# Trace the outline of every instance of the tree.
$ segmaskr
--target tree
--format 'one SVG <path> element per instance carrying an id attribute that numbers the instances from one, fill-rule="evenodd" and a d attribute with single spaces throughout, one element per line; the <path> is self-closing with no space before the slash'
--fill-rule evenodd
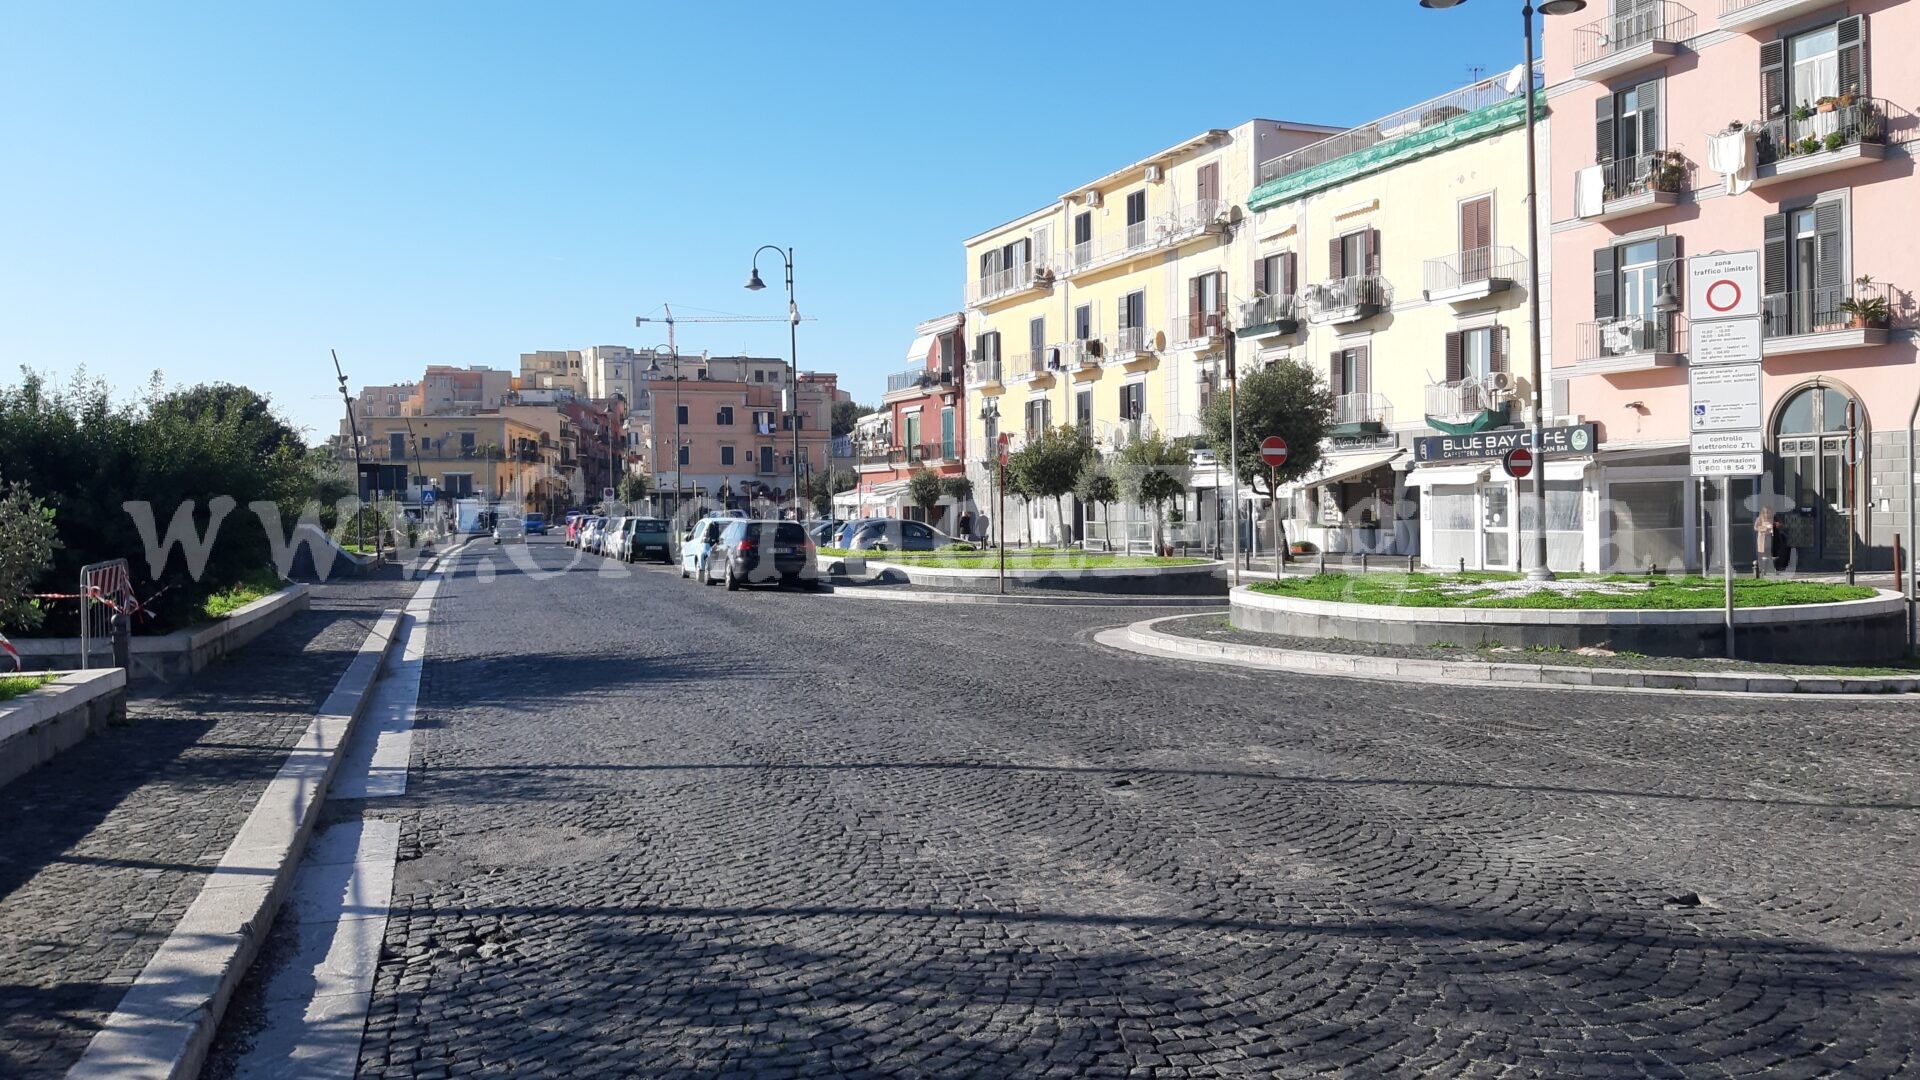
<path id="1" fill-rule="evenodd" d="M 818 514 L 824 518 L 831 518 L 833 509 L 833 496 L 837 493 L 854 489 L 858 484 L 858 475 L 848 469 L 831 469 L 813 490 L 813 504 Z"/>
<path id="2" fill-rule="evenodd" d="M 1050 498 L 1054 501 L 1059 521 L 1065 525 L 1063 497 L 1073 491 L 1085 460 L 1093 452 L 1090 433 L 1077 425 L 1063 425 L 1051 429 L 1030 440 L 1010 457 L 1009 470 L 1018 480 L 1020 489 L 1030 498 Z"/>
<path id="3" fill-rule="evenodd" d="M 836 401 L 832 407 L 831 422 L 831 434 L 836 437 L 847 435 L 853 431 L 856 422 L 859 418 L 877 411 L 876 407 L 856 403 L 852 401 Z"/>
<path id="4" fill-rule="evenodd" d="M 1010 459 L 1008 466 L 999 471 L 1004 489 L 1003 494 L 1019 500 L 1023 507 L 1032 496 L 1023 485 L 1019 476 L 1012 467 Z M 1031 546 L 1031 513 L 1022 513 L 1021 517 L 1025 522 L 1025 542 Z M 1005 535 L 1004 521 L 1000 526 L 1003 539 Z"/>
<path id="5" fill-rule="evenodd" d="M 973 498 L 974 486 L 971 480 L 963 475 L 951 475 L 942 478 L 941 485 L 943 494 L 957 503 L 965 502 Z"/>
<path id="6" fill-rule="evenodd" d="M 60 545 L 56 535 L 53 510 L 32 496 L 26 484 L 15 482 L 0 501 L 0 629 L 11 628 L 17 632 L 37 629 L 43 618 L 42 609 L 29 596 L 38 580 L 52 564 L 54 552 Z"/>
<path id="7" fill-rule="evenodd" d="M 923 517 L 930 520 L 943 495 L 942 485 L 938 475 L 925 468 L 918 468 L 910 474 L 906 490 L 909 500 L 922 511 Z"/>
<path id="8" fill-rule="evenodd" d="M 1240 479 L 1248 483 L 1257 494 L 1276 499 L 1275 481 L 1283 486 L 1308 474 L 1321 462 L 1322 444 L 1333 421 L 1333 393 L 1319 375 L 1302 364 L 1281 360 L 1249 373 L 1239 380 L 1237 388 L 1238 470 Z M 1234 448 L 1231 429 L 1235 410 L 1230 409 L 1227 395 L 1216 395 L 1202 417 L 1206 434 L 1221 465 L 1227 463 Z M 1283 438 L 1289 449 L 1288 461 L 1274 474 L 1260 458 L 1260 442 L 1273 434 Z M 1287 548 L 1284 532 L 1274 539 L 1283 559 Z"/>
<path id="9" fill-rule="evenodd" d="M 1076 481 L 1074 495 L 1084 504 L 1098 505 L 1101 509 L 1101 518 L 1103 522 L 1110 520 L 1108 506 L 1119 499 L 1119 490 L 1113 477 L 1097 454 L 1089 454 Z M 1109 527 L 1108 543 L 1112 541 Z"/>
<path id="10" fill-rule="evenodd" d="M 652 491 L 648 476 L 643 472 L 633 471 L 622 475 L 617 492 L 619 501 L 630 506 L 637 506 L 646 500 Z"/>
<path id="11" fill-rule="evenodd" d="M 1156 430 L 1129 441 L 1117 454 L 1115 463 L 1120 475 L 1119 487 L 1127 499 L 1143 507 L 1151 507 L 1154 512 L 1154 552 L 1164 551 L 1162 530 L 1165 503 L 1184 494 L 1190 469 L 1190 454 L 1184 441 L 1167 439 Z"/>

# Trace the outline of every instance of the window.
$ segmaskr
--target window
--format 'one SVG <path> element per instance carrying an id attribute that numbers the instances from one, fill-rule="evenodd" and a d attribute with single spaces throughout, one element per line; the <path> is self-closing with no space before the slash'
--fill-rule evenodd
<path id="1" fill-rule="evenodd" d="M 1662 286 L 1678 290 L 1682 287 L 1678 281 L 1680 249 L 1678 236 L 1666 236 L 1595 249 L 1594 315 L 1599 331 L 1599 351 L 1588 355 L 1616 355 L 1646 351 L 1672 351 L 1668 331 L 1671 319 L 1654 309 Z"/>
<path id="2" fill-rule="evenodd" d="M 941 425 L 941 450 L 940 455 L 943 460 L 956 460 L 955 443 L 956 439 L 954 409 L 950 406 L 942 408 L 940 417 Z"/>
<path id="3" fill-rule="evenodd" d="M 1465 281 L 1486 281 L 1491 274 L 1493 236 L 1492 227 L 1492 196 L 1481 196 L 1459 202 L 1459 251 L 1462 256 L 1461 278 Z"/>
<path id="4" fill-rule="evenodd" d="M 1656 78 L 1600 98 L 1596 104 L 1596 162 L 1603 165 L 1616 161 L 1626 163 L 1625 171 L 1613 170 L 1606 175 L 1606 183 L 1619 195 L 1629 194 L 1644 177 L 1650 164 L 1640 159 L 1656 150 L 1663 149 L 1659 118 L 1659 82 Z"/>
<path id="5" fill-rule="evenodd" d="M 462 455 L 470 455 L 474 452 L 476 443 L 476 432 L 461 432 L 459 436 L 459 445 Z"/>
<path id="6" fill-rule="evenodd" d="M 685 424 L 689 422 L 689 406 L 682 404 L 676 406 L 676 421 L 681 424 Z"/>
<path id="7" fill-rule="evenodd" d="M 720 464 L 723 466 L 733 466 L 735 463 L 735 447 L 727 444 L 720 445 Z"/>
<path id="8" fill-rule="evenodd" d="M 1074 311 L 1074 336 L 1076 341 L 1086 341 L 1092 336 L 1092 305 L 1080 305 Z"/>
<path id="9" fill-rule="evenodd" d="M 1486 327 L 1454 332 L 1447 335 L 1446 346 L 1446 378 L 1449 385 L 1467 381 L 1483 384 L 1491 374 L 1508 371 L 1508 332 L 1506 327 Z"/>
<path id="10" fill-rule="evenodd" d="M 1254 291 L 1257 296 L 1292 296 L 1297 290 L 1295 276 L 1295 257 L 1293 252 L 1281 252 L 1266 256 L 1256 261 L 1254 279 Z"/>
<path id="11" fill-rule="evenodd" d="M 1092 393 L 1089 389 L 1075 393 L 1075 422 L 1081 429 L 1090 429 L 1093 422 L 1093 414 Z"/>
<path id="12" fill-rule="evenodd" d="M 1197 199 L 1203 203 L 1216 202 L 1220 200 L 1219 167 L 1217 162 L 1211 162 L 1199 167 L 1196 171 L 1196 189 Z"/>
<path id="13" fill-rule="evenodd" d="M 1380 236 L 1378 229 L 1362 229 L 1330 240 L 1330 278 L 1337 280 L 1352 276 L 1375 275 L 1379 274 Z"/>
<path id="14" fill-rule="evenodd" d="M 1026 434 L 1029 439 L 1033 438 L 1050 427 L 1050 401 L 1044 398 L 1028 400 L 1025 405 L 1025 426 Z"/>
<path id="15" fill-rule="evenodd" d="M 1847 319 L 1840 306 L 1846 299 L 1844 204 L 1834 200 L 1766 217 L 1763 228 L 1763 332 L 1769 336 L 1811 333 L 1836 326 Z"/>
<path id="16" fill-rule="evenodd" d="M 921 425 L 919 412 L 907 413 L 904 419 L 905 447 L 910 451 L 920 444 Z"/>
<path id="17" fill-rule="evenodd" d="M 774 472 L 774 463 L 775 449 L 770 446 L 759 447 L 759 472 L 763 474 L 770 474 Z"/>
<path id="18" fill-rule="evenodd" d="M 983 363 L 989 365 L 997 363 L 1000 359 L 1000 336 L 998 332 L 990 332 L 976 335 L 975 344 L 976 357 Z"/>
<path id="19" fill-rule="evenodd" d="M 678 455 L 678 465 L 684 467 L 690 464 L 690 447 L 686 445 L 680 445 Z"/>
<path id="20" fill-rule="evenodd" d="M 1043 357 L 1046 347 L 1045 321 L 1043 317 L 1030 320 L 1029 327 L 1029 350 L 1032 357 L 1037 359 Z"/>
<path id="21" fill-rule="evenodd" d="M 1329 360 L 1328 379 L 1332 393 L 1336 396 L 1368 393 L 1370 380 L 1369 348 L 1364 346 L 1333 351 Z"/>
<path id="22" fill-rule="evenodd" d="M 1134 382 L 1119 387 L 1119 402 L 1120 418 L 1124 421 L 1137 421 L 1145 416 L 1144 399 L 1144 383 Z"/>
<path id="23" fill-rule="evenodd" d="M 1226 274 L 1219 271 L 1190 278 L 1189 292 L 1188 335 L 1190 339 L 1210 336 L 1224 327 L 1224 309 L 1226 290 Z"/>
<path id="24" fill-rule="evenodd" d="M 734 422 L 734 411 L 732 406 L 721 406 L 716 413 L 716 424 L 723 426 L 731 426 Z"/>
<path id="25" fill-rule="evenodd" d="M 1090 211 L 1083 211 L 1073 218 L 1073 230 L 1074 252 L 1076 262 L 1084 262 L 1090 258 L 1090 246 L 1092 238 L 1092 216 Z"/>
<path id="26" fill-rule="evenodd" d="M 761 410 L 753 412 L 753 421 L 756 431 L 761 434 L 772 434 L 775 429 L 775 413 L 771 410 Z"/>
<path id="27" fill-rule="evenodd" d="M 764 369 L 756 369 L 754 373 L 756 382 L 765 383 L 766 372 Z"/>
<path id="28" fill-rule="evenodd" d="M 940 335 L 937 341 L 938 363 L 940 371 L 950 378 L 959 372 L 961 361 L 959 355 L 960 341 L 957 331 L 950 331 Z"/>
<path id="29" fill-rule="evenodd" d="M 1855 15 L 1793 36 L 1762 43 L 1760 53 L 1761 95 L 1765 118 L 1776 121 L 1797 106 L 1815 106 L 1821 98 L 1848 94 L 1865 95 L 1868 91 L 1865 64 L 1866 16 Z"/>
<path id="30" fill-rule="evenodd" d="M 1129 330 L 1140 330 L 1144 325 L 1144 291 L 1137 291 L 1121 297 L 1117 305 L 1118 325 L 1123 334 Z"/>
<path id="31" fill-rule="evenodd" d="M 402 460 L 406 457 L 405 437 L 404 433 L 389 433 L 389 441 L 388 454 L 390 460 Z"/>
<path id="32" fill-rule="evenodd" d="M 1653 240 L 1631 243 L 1621 250 L 1619 315 L 1624 318 L 1649 318 L 1653 314 L 1658 292 L 1659 266 L 1657 244 Z"/>
<path id="33" fill-rule="evenodd" d="M 1837 26 L 1829 26 L 1788 39 L 1789 97 L 1794 103 L 1811 105 L 1823 96 L 1837 96 L 1839 92 L 1838 49 Z"/>
<path id="34" fill-rule="evenodd" d="M 1128 194 L 1126 201 L 1126 223 L 1130 226 L 1144 224 L 1146 217 L 1146 192 L 1142 190 L 1137 190 Z"/>

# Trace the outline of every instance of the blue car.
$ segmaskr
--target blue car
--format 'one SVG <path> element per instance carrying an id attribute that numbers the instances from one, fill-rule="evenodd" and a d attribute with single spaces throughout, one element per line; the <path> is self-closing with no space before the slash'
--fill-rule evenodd
<path id="1" fill-rule="evenodd" d="M 524 532 L 528 535 L 547 535 L 547 523 L 543 513 L 529 513 L 524 516 Z"/>

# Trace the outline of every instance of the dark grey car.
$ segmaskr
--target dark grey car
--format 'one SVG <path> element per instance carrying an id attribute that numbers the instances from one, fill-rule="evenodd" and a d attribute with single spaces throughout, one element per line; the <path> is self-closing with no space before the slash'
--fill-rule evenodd
<path id="1" fill-rule="evenodd" d="M 721 575 L 729 590 L 736 590 L 746 584 L 772 582 L 817 587 L 820 579 L 815 545 L 801 523 L 758 520 L 741 520 L 727 524 L 707 561 L 706 576 Z"/>

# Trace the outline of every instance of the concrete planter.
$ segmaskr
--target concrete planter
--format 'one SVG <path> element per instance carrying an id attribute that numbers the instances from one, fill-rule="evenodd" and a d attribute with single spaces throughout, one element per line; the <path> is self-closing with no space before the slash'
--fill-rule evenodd
<path id="1" fill-rule="evenodd" d="M 53 682 L 0 705 L 0 787 L 75 744 L 103 725 L 125 721 L 126 674 L 121 668 L 66 672 Z"/>
<path id="2" fill-rule="evenodd" d="M 1406 608 L 1286 598 L 1241 587 L 1230 594 L 1230 623 L 1241 629 L 1298 637 L 1332 638 L 1411 646 L 1500 644 L 1515 647 L 1576 648 L 1591 647 L 1669 657 L 1725 657 L 1723 612 L 1719 609 L 1665 610 L 1601 609 L 1565 610 L 1451 608 Z M 1735 643 L 1739 659 L 1761 662 L 1815 664 L 1860 664 L 1895 660 L 1905 654 L 1905 601 L 1899 594 L 1882 589 L 1875 598 L 1835 603 L 1735 609 Z"/>
<path id="3" fill-rule="evenodd" d="M 1068 568 L 1009 568 L 1006 573 L 1009 590 L 1092 592 L 1135 595 L 1220 596 L 1227 592 L 1226 564 L 1220 561 L 1185 565 L 1136 567 Z M 998 590 L 999 569 L 933 568 L 906 562 L 897 563 L 876 560 L 868 562 L 868 569 L 883 579 L 900 580 L 921 586 L 979 591 Z"/>
<path id="4" fill-rule="evenodd" d="M 296 583 L 242 607 L 226 617 L 209 625 L 151 637 L 134 636 L 130 641 L 133 679 L 170 679 L 198 672 L 213 660 L 243 646 L 275 626 L 311 607 L 310 586 Z M 82 659 L 79 638 L 15 639 L 25 666 L 30 670 L 78 667 Z M 94 651 L 93 664 L 104 665 L 112 663 L 109 642 L 88 642 Z"/>

